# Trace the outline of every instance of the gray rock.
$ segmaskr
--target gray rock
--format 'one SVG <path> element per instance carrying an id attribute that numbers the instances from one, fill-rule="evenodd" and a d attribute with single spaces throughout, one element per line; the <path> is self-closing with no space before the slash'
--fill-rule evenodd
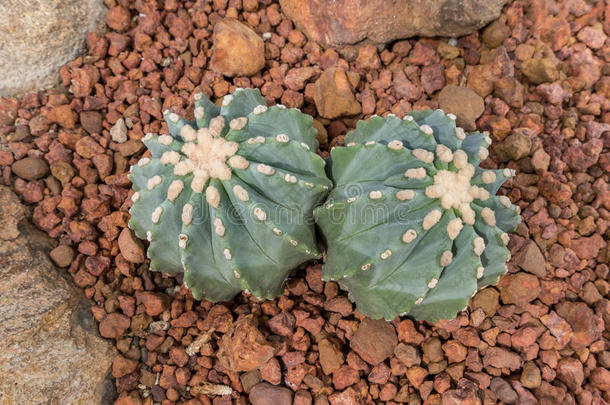
<path id="1" fill-rule="evenodd" d="M 352 45 L 362 43 L 382 44 L 398 39 L 416 36 L 461 36 L 474 32 L 499 16 L 506 0 L 325 0 L 279 0 L 283 11 L 309 38 L 326 46 Z"/>
<path id="2" fill-rule="evenodd" d="M 42 90 L 53 86 L 59 82 L 59 68 L 73 59 L 84 50 L 86 32 L 95 30 L 97 25 L 102 21 L 106 11 L 103 0 L 23 0 L 19 1 L 0 1 L 0 58 L 0 96 L 17 96 L 32 91 Z"/>
<path id="3" fill-rule="evenodd" d="M 13 404 L 111 404 L 113 400 L 113 385 L 107 378 L 114 355 L 114 350 L 110 344 L 99 336 L 90 308 L 90 304 L 79 290 L 65 277 L 63 272 L 53 266 L 47 256 L 53 244 L 50 239 L 25 221 L 19 222 L 27 213 L 16 195 L 5 186 L 0 187 L 0 326 L 0 404 Z"/>

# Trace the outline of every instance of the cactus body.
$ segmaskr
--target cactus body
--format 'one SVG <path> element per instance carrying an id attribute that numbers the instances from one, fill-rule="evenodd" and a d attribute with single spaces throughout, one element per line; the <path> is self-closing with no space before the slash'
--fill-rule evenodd
<path id="1" fill-rule="evenodd" d="M 227 301 L 244 289 L 259 298 L 272 298 L 281 294 L 284 281 L 292 269 L 309 259 L 319 257 L 312 215 L 313 207 L 325 197 L 331 184 L 325 174 L 324 162 L 315 152 L 318 146 L 311 118 L 294 109 L 287 109 L 282 106 L 267 107 L 259 91 L 241 89 L 225 97 L 220 108 L 200 94 L 195 96 L 194 122 L 188 121 L 173 113 L 164 113 L 170 135 L 148 135 L 142 140 L 152 155 L 132 167 L 130 177 L 135 191 L 129 224 L 138 237 L 149 240 L 148 254 L 151 269 L 171 273 L 184 272 L 184 281 L 196 299 L 206 298 L 212 301 Z"/>
<path id="2" fill-rule="evenodd" d="M 518 210 L 507 197 L 495 195 L 502 183 L 514 175 L 511 170 L 484 170 L 478 164 L 488 156 L 489 136 L 479 133 L 465 134 L 461 128 L 456 128 L 454 116 L 437 111 L 413 111 L 402 119 L 390 115 L 386 118 L 376 117 L 358 123 L 356 129 L 345 137 L 346 147 L 336 147 L 331 152 L 329 172 L 335 186 L 324 205 L 315 209 L 315 216 L 327 242 L 327 254 L 323 272 L 323 279 L 337 281 L 346 289 L 361 313 L 374 318 L 394 319 L 399 314 L 432 321 L 453 317 L 464 308 L 477 289 L 496 282 L 506 270 L 508 234 L 520 221 Z"/>

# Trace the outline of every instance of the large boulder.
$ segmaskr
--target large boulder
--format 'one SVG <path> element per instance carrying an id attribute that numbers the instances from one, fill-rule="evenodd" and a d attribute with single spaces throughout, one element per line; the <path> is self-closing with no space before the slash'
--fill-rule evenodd
<path id="1" fill-rule="evenodd" d="M 0 96 L 20 95 L 32 91 L 43 90 L 59 82 L 59 68 L 73 59 L 84 50 L 86 33 L 95 30 L 102 20 L 106 11 L 103 0 L 38 0 L 36 1 L 0 1 L 0 60 Z"/>
<path id="2" fill-rule="evenodd" d="M 90 304 L 79 290 L 57 269 L 53 266 L 47 256 L 52 244 L 50 239 L 21 219 L 26 216 L 26 210 L 20 203 L 17 196 L 4 186 L 0 186 L 0 385 L 0 404 L 40 404 L 44 403 L 99 404 L 111 404 L 114 396 L 114 384 L 108 377 L 115 351 L 110 344 L 99 336 L 90 308 Z"/>
<path id="3" fill-rule="evenodd" d="M 415 36 L 460 36 L 474 32 L 499 16 L 503 6 L 508 0 L 279 0 L 284 13 L 290 17 L 299 29 L 303 30 L 311 39 L 326 46 L 352 45 L 364 42 L 378 44 L 386 43 L 397 39 Z"/>

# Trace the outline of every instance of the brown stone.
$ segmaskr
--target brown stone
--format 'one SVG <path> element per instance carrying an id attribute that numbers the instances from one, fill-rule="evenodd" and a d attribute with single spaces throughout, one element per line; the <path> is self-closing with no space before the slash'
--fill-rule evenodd
<path id="1" fill-rule="evenodd" d="M 53 249 L 49 254 L 50 257 L 57 267 L 67 267 L 71 264 L 74 257 L 74 251 L 71 247 L 64 245 L 60 245 Z"/>
<path id="2" fill-rule="evenodd" d="M 515 254 L 513 261 L 513 263 L 530 273 L 534 274 L 540 277 L 544 277 L 546 274 L 545 259 L 540 250 L 534 241 L 530 241 Z"/>
<path id="3" fill-rule="evenodd" d="M 496 289 L 492 288 L 485 288 L 485 289 L 478 291 L 472 300 L 472 308 L 474 309 L 481 308 L 485 313 L 488 317 L 492 317 L 496 312 L 499 306 L 499 297 L 500 295 Z"/>
<path id="4" fill-rule="evenodd" d="M 465 130 L 472 131 L 476 129 L 476 124 L 475 120 L 480 117 L 484 110 L 484 104 L 483 100 L 479 95 L 469 88 L 450 85 L 443 88 L 438 96 L 439 108 L 446 113 L 452 113 L 456 115 L 457 119 L 457 125 L 464 128 Z"/>
<path id="5" fill-rule="evenodd" d="M 118 241 L 119 248 L 122 256 L 128 261 L 134 263 L 142 263 L 145 261 L 146 257 L 143 244 L 135 235 L 130 229 L 124 228 L 119 236 Z"/>
<path id="6" fill-rule="evenodd" d="M 106 387 L 105 381 L 115 352 L 111 345 L 98 335 L 89 304 L 79 289 L 64 277 L 65 272 L 57 270 L 48 259 L 48 253 L 52 246 L 52 241 L 24 221 L 17 225 L 25 212 L 17 196 L 6 187 L 0 185 L 0 291 L 0 324 L 0 385 L 2 389 L 0 397 L 4 402 L 25 404 L 40 403 L 71 403 L 96 404 L 105 403 Z"/>
<path id="7" fill-rule="evenodd" d="M 375 365 L 383 361 L 390 356 L 391 356 L 398 342 L 396 332 L 393 326 L 389 323 L 383 320 L 374 320 L 366 317 L 360 324 L 350 343 L 351 348 L 364 360 L 370 364 Z"/>
<path id="8" fill-rule="evenodd" d="M 344 70 L 340 68 L 330 68 L 325 70 L 315 84 L 314 100 L 319 114 L 325 118 L 334 119 L 345 116 L 351 116 L 359 114 L 362 110 L 360 105 L 354 96 L 352 86 Z"/>
<path id="9" fill-rule="evenodd" d="M 282 11 L 311 39 L 326 46 L 336 46 L 363 43 L 383 44 L 398 39 L 414 36 L 461 36 L 474 32 L 499 16 L 505 0 L 484 1 L 480 0 L 450 0 L 438 1 L 398 0 L 344 0 L 340 1 L 320 0 L 281 0 Z"/>
<path id="10" fill-rule="evenodd" d="M 27 157 L 13 163 L 11 167 L 12 171 L 18 176 L 24 179 L 29 180 L 36 180 L 41 178 L 45 176 L 49 173 L 49 167 L 45 160 L 39 158 Z"/>
<path id="11" fill-rule="evenodd" d="M 339 348 L 333 343 L 328 339 L 323 339 L 318 343 L 318 347 L 320 364 L 325 375 L 331 374 L 339 368 L 344 362 L 344 358 L 343 354 Z"/>
<path id="12" fill-rule="evenodd" d="M 214 27 L 213 40 L 213 54 L 210 63 L 210 68 L 215 71 L 230 77 L 239 76 L 248 76 L 253 75 L 262 69 L 265 65 L 264 50 L 264 44 L 262 38 L 255 33 L 251 28 L 236 20 L 230 18 L 226 18 L 218 21 Z"/>
<path id="13" fill-rule="evenodd" d="M 219 345 L 218 358 L 223 367 L 233 371 L 250 371 L 259 368 L 275 355 L 275 348 L 267 341 L 258 328 L 257 320 L 251 314 L 238 320 L 233 326 L 232 330 L 224 335 Z"/>
<path id="14" fill-rule="evenodd" d="M 276 386 L 266 383 L 261 383 L 254 386 L 251 390 L 249 395 L 249 399 L 253 405 L 292 405 L 293 395 L 291 389 L 284 387 Z"/>
<path id="15" fill-rule="evenodd" d="M 521 65 L 521 71 L 532 83 L 537 84 L 548 82 L 553 82 L 559 78 L 559 73 L 556 66 L 557 62 L 550 58 L 543 58 L 539 59 L 529 59 L 524 61 Z"/>

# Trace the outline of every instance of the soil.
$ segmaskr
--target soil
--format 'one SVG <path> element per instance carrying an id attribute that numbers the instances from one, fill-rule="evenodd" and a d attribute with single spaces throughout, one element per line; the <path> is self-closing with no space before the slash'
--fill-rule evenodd
<path id="1" fill-rule="evenodd" d="M 105 0 L 110 9 L 105 36 L 88 34 L 88 52 L 61 69 L 62 87 L 16 99 L 0 98 L 0 179 L 33 207 L 33 222 L 59 242 L 50 258 L 65 269 L 92 302 L 101 335 L 114 341 L 120 353 L 112 364 L 119 404 L 314 404 L 318 405 L 393 404 L 605 404 L 610 402 L 610 301 L 608 231 L 610 192 L 608 185 L 610 162 L 610 5 L 582 0 L 511 1 L 500 19 L 481 31 L 449 42 L 445 39 L 412 39 L 395 42 L 380 50 L 368 45 L 351 61 L 306 39 L 270 0 L 158 1 Z M 192 95 L 201 90 L 216 101 L 239 87 L 259 87 L 269 103 L 297 107 L 316 118 L 323 157 L 361 118 L 392 113 L 401 116 L 413 109 L 438 108 L 438 95 L 444 87 L 457 85 L 471 88 L 470 97 L 482 97 L 485 106 L 479 117 L 463 116 L 472 125 L 490 132 L 493 142 L 485 167 L 509 167 L 518 175 L 499 190 L 521 208 L 523 221 L 511 238 L 509 272 L 497 286 L 479 291 L 456 319 L 432 324 L 401 319 L 379 324 L 362 317 L 335 283 L 321 281 L 321 263 L 311 262 L 293 274 L 281 298 L 260 302 L 244 294 L 227 303 L 195 302 L 179 276 L 149 272 L 143 253 L 145 246 L 126 233 L 131 188 L 126 173 L 145 151 L 140 139 L 148 132 L 168 133 L 161 112 L 168 108 L 179 114 L 192 114 Z M 207 69 L 212 56 L 212 35 L 215 22 L 227 16 L 239 19 L 265 38 L 265 68 L 253 76 L 229 78 Z M 330 67 L 345 70 L 362 113 L 355 117 L 330 119 L 319 116 L 315 105 L 316 81 Z"/>

